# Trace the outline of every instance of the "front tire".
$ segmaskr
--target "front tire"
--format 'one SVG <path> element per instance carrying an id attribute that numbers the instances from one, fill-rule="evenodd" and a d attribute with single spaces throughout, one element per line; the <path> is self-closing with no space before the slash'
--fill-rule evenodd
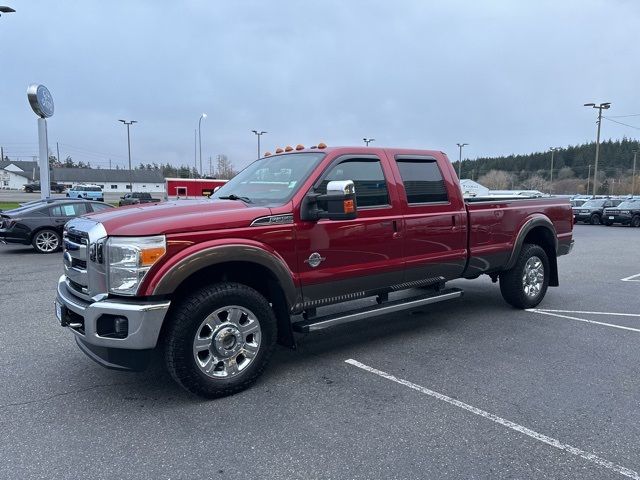
<path id="1" fill-rule="evenodd" d="M 640 227 L 640 215 L 634 215 L 631 220 L 630 222 L 630 226 L 636 228 Z"/>
<path id="2" fill-rule="evenodd" d="M 47 254 L 56 252 L 61 247 L 61 236 L 54 230 L 48 229 L 44 229 L 37 232 L 32 241 L 32 246 L 38 253 Z"/>
<path id="3" fill-rule="evenodd" d="M 600 225 L 601 223 L 601 218 L 599 214 L 595 213 L 590 216 L 589 223 L 591 225 Z"/>
<path id="4" fill-rule="evenodd" d="M 237 393 L 251 386 L 265 369 L 274 348 L 277 336 L 276 318 L 268 301 L 254 289 L 238 283 L 220 283 L 206 286 L 186 296 L 172 310 L 164 337 L 164 354 L 167 367 L 173 379 L 187 391 L 206 398 L 216 398 Z"/>
<path id="5" fill-rule="evenodd" d="M 541 302 L 545 295 L 549 284 L 550 268 L 548 257 L 544 249 L 538 245 L 532 244 L 524 244 L 514 266 L 509 270 L 500 273 L 500 290 L 505 301 L 516 308 L 523 309 L 535 307 Z"/>

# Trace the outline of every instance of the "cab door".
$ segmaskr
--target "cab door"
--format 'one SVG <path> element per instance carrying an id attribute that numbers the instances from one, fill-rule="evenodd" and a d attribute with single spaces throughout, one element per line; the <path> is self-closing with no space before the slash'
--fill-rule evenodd
<path id="1" fill-rule="evenodd" d="M 460 277 L 464 270 L 467 256 L 467 223 L 466 210 L 458 184 L 452 176 L 450 170 L 442 170 L 437 159 L 431 156 L 398 154 L 389 159 L 398 176 L 398 191 L 402 205 L 402 214 L 404 222 L 405 282 L 433 283 L 439 280 L 448 280 Z"/>
<path id="2" fill-rule="evenodd" d="M 300 221 L 296 227 L 298 254 L 298 270 L 305 304 L 310 307 L 360 297 L 369 292 L 401 283 L 404 265 L 402 253 L 401 223 L 402 219 L 396 189 L 389 183 L 394 181 L 393 174 L 378 155 L 345 155 L 335 159 L 316 183 L 312 191 L 316 193 L 326 193 L 327 182 L 334 180 L 353 180 L 355 187 L 358 216 L 353 220 L 339 220 Z"/>

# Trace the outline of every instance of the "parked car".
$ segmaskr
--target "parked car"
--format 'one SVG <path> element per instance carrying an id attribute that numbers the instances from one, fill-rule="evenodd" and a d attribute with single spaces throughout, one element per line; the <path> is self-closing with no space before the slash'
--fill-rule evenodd
<path id="1" fill-rule="evenodd" d="M 152 203 L 156 203 L 161 201 L 160 199 L 152 198 L 151 193 L 141 192 L 134 192 L 126 194 L 120 198 L 119 202 L 119 206 L 131 205 L 136 204 Z"/>
<path id="2" fill-rule="evenodd" d="M 52 253 L 61 248 L 62 244 L 63 227 L 66 222 L 76 217 L 113 208 L 111 205 L 99 202 L 71 200 L 66 199 L 54 201 L 39 201 L 38 203 L 6 211 L 0 212 L 0 242 L 5 243 L 31 245 L 39 253 Z"/>
<path id="3" fill-rule="evenodd" d="M 67 192 L 66 196 L 70 198 L 82 198 L 92 200 L 100 201 L 104 201 L 104 197 L 103 190 L 100 186 L 96 185 L 73 185 Z"/>
<path id="4" fill-rule="evenodd" d="M 581 221 L 593 225 L 601 225 L 605 208 L 618 206 L 623 201 L 620 199 L 593 199 L 586 202 L 582 206 L 572 208 L 575 222 Z"/>
<path id="5" fill-rule="evenodd" d="M 571 199 L 570 202 L 572 207 L 579 207 L 581 206 L 589 200 L 586 199 Z"/>
<path id="6" fill-rule="evenodd" d="M 144 369 L 159 346 L 172 376 L 185 389 L 208 398 L 229 395 L 248 387 L 263 372 L 276 342 L 295 347 L 293 332 L 307 333 L 361 319 L 409 309 L 461 297 L 462 289 L 446 287 L 446 282 L 459 278 L 473 279 L 485 274 L 498 281 L 505 301 L 516 308 L 533 308 L 542 301 L 548 286 L 559 286 L 557 257 L 571 252 L 573 222 L 569 200 L 525 197 L 464 199 L 455 170 L 446 155 L 439 151 L 344 147 L 328 148 L 321 146 L 267 156 L 254 162 L 213 194 L 211 200 L 165 202 L 160 206 L 109 211 L 69 222 L 66 227 L 64 272 L 57 284 L 56 316 L 61 325 L 69 329 L 83 352 L 106 367 L 127 370 Z M 379 304 L 352 311 L 346 302 L 342 312 L 322 313 L 323 306 L 374 296 Z M 389 292 L 421 287 L 418 295 L 390 301 Z"/>
<path id="7" fill-rule="evenodd" d="M 40 182 L 33 182 L 23 186 L 23 190 L 28 193 L 37 192 L 41 191 L 41 186 Z M 61 184 L 54 182 L 50 182 L 50 188 L 51 192 L 59 193 L 63 193 L 65 189 L 65 186 Z"/>
<path id="8" fill-rule="evenodd" d="M 605 208 L 603 219 L 603 223 L 608 226 L 618 223 L 625 225 L 629 225 L 633 227 L 640 227 L 640 199 L 632 199 L 630 200 L 626 200 L 615 207 Z"/>

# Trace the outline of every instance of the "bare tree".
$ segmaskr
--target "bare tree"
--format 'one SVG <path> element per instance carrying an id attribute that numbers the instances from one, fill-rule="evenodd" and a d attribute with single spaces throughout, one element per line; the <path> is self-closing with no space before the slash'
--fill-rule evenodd
<path id="1" fill-rule="evenodd" d="M 225 154 L 219 154 L 217 157 L 216 178 L 223 179 L 229 179 L 234 177 L 236 173 L 234 170 L 232 162 L 228 158 Z"/>
<path id="2" fill-rule="evenodd" d="M 526 179 L 522 183 L 523 187 L 528 190 L 532 190 L 547 191 L 548 189 L 548 182 L 544 178 L 539 175 L 533 175 Z"/>
<path id="3" fill-rule="evenodd" d="M 514 180 L 514 175 L 510 173 L 500 170 L 490 170 L 489 172 L 482 176 L 478 179 L 478 183 L 492 190 L 503 190 L 512 188 Z"/>

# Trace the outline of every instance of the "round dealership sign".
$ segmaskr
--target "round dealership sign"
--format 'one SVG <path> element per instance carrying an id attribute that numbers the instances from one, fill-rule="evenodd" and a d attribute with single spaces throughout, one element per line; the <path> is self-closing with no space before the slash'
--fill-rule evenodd
<path id="1" fill-rule="evenodd" d="M 48 89 L 43 85 L 33 84 L 28 87 L 27 93 L 29 102 L 34 112 L 39 116 L 43 118 L 47 118 L 52 116 L 54 112 L 54 104 L 52 96 Z"/>

